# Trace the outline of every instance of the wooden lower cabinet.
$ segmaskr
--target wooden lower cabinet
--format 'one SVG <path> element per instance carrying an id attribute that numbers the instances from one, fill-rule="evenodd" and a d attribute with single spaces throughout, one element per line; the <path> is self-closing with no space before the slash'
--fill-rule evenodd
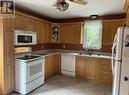
<path id="1" fill-rule="evenodd" d="M 61 55 L 57 54 L 53 54 L 55 55 L 46 56 L 45 59 L 45 78 L 48 78 L 53 75 L 60 73 L 61 69 L 60 71 L 61 67 L 60 64 L 61 66 L 60 62 L 61 63 L 60 59 L 61 61 Z"/>
<path id="2" fill-rule="evenodd" d="M 5 73 L 5 78 L 4 76 L 5 82 L 4 80 L 5 83 L 4 84 L 5 92 L 6 94 L 12 92 L 14 89 L 14 61 L 11 61 L 4 64 L 6 64 L 5 67 L 5 71 L 4 69 Z"/>
<path id="3" fill-rule="evenodd" d="M 111 63 L 111 59 L 98 58 L 88 57 L 81 57 L 77 56 L 76 59 L 76 77 L 80 79 L 89 79 L 96 80 L 108 83 L 112 83 L 112 78 Z"/>
<path id="4" fill-rule="evenodd" d="M 110 59 L 106 59 L 102 58 L 104 59 L 101 58 L 99 59 L 98 60 L 98 80 L 109 83 L 113 82 L 112 81 L 112 74 L 111 61 Z"/>

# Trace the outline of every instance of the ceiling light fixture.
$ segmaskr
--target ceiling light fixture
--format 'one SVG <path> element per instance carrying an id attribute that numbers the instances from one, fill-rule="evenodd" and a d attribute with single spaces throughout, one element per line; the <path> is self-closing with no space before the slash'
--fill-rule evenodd
<path id="1" fill-rule="evenodd" d="M 57 9 L 61 11 L 66 11 L 68 9 L 69 5 L 66 1 L 67 0 L 57 0 L 57 1 L 54 5 L 56 8 Z M 68 0 L 74 3 L 82 5 L 86 5 L 88 2 L 84 0 Z"/>
<path id="2" fill-rule="evenodd" d="M 66 11 L 68 9 L 69 5 L 65 0 L 58 0 L 55 5 L 58 10 L 62 11 Z"/>

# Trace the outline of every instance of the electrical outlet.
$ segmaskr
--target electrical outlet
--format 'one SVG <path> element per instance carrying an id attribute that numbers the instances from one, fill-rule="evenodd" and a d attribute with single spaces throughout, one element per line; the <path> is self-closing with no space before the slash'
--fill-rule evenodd
<path id="1" fill-rule="evenodd" d="M 42 46 L 42 50 L 44 48 L 43 44 Z"/>
<path id="2" fill-rule="evenodd" d="M 65 45 L 63 45 L 63 48 L 65 48 Z"/>

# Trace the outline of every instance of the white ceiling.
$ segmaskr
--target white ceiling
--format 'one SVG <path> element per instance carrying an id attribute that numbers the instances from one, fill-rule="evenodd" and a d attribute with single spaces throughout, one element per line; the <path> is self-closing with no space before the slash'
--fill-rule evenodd
<path id="1" fill-rule="evenodd" d="M 125 0 L 87 0 L 88 2 L 88 4 L 86 5 L 82 5 L 76 4 L 67 0 L 66 0 L 70 5 L 68 10 L 64 12 L 60 12 L 59 10 L 55 9 L 56 8 L 52 5 L 57 1 L 55 0 L 15 0 L 17 5 L 28 10 L 31 10 L 35 12 L 39 12 L 38 13 L 48 17 L 55 18 L 55 19 L 68 18 L 85 17 L 87 17 L 91 15 L 97 14 L 98 15 L 108 15 L 113 14 L 124 13 L 123 7 L 124 9 Z"/>

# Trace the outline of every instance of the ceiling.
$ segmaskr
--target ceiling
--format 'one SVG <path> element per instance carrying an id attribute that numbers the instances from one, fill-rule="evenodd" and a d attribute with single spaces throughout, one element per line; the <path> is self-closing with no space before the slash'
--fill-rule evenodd
<path id="1" fill-rule="evenodd" d="M 82 17 L 87 17 L 91 15 L 100 15 L 98 16 L 106 15 L 115 14 L 124 13 L 124 9 L 122 8 L 124 8 L 125 0 L 87 0 L 88 2 L 88 4 L 86 5 L 82 5 L 76 4 L 67 0 L 66 0 L 70 5 L 68 9 L 64 12 L 62 12 L 56 9 L 55 8 L 53 5 L 56 1 L 57 0 L 14 0 L 16 1 L 16 5 L 18 5 L 18 7 L 24 8 L 24 9 L 36 12 L 44 16 L 45 16 L 55 19 L 73 18 Z"/>

